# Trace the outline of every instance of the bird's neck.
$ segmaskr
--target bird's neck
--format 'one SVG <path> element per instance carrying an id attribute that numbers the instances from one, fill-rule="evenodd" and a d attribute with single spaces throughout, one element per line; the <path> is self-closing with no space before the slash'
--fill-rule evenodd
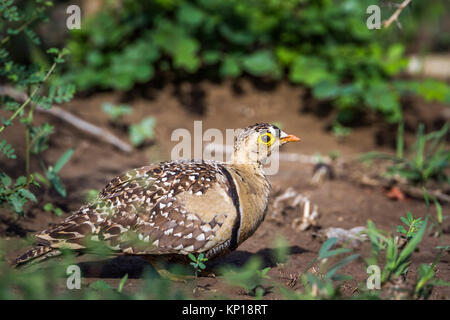
<path id="1" fill-rule="evenodd" d="M 249 151 L 245 149 L 235 149 L 233 154 L 229 163 L 236 166 L 252 167 L 256 169 L 262 170 L 262 168 L 264 164 L 264 160 L 259 157 L 258 153 Z"/>

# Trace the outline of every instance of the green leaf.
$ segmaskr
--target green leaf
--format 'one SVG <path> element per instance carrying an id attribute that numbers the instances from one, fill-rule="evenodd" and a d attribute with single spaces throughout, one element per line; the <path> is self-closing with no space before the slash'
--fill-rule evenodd
<path id="1" fill-rule="evenodd" d="M 231 27 L 227 24 L 221 24 L 219 27 L 219 31 L 224 38 L 230 42 L 234 44 L 242 46 L 246 46 L 250 45 L 254 42 L 255 38 L 251 33 L 246 30 L 235 30 L 238 28 Z"/>
<path id="2" fill-rule="evenodd" d="M 197 262 L 197 258 L 191 253 L 188 254 L 188 255 L 190 259 L 194 262 Z"/>
<path id="3" fill-rule="evenodd" d="M 48 177 L 50 181 L 50 182 L 55 189 L 61 196 L 66 197 L 67 195 L 65 187 L 61 180 L 56 174 L 48 172 Z"/>
<path id="4" fill-rule="evenodd" d="M 204 21 L 205 17 L 205 15 L 203 11 L 192 5 L 188 3 L 183 3 L 180 7 L 177 13 L 177 17 L 179 22 L 187 26 L 188 27 L 195 28 L 199 26 Z"/>
<path id="5" fill-rule="evenodd" d="M 12 206 L 14 211 L 17 213 L 22 213 L 23 211 L 23 207 L 25 203 L 25 202 L 17 193 L 13 193 L 9 198 L 9 202 L 10 202 Z"/>
<path id="6" fill-rule="evenodd" d="M 128 272 L 121 280 L 118 287 L 117 291 L 120 293 L 123 291 L 123 288 L 128 278 Z"/>
<path id="7" fill-rule="evenodd" d="M 323 259 L 326 258 L 340 254 L 350 252 L 351 250 L 352 249 L 346 248 L 340 248 L 332 250 L 328 250 L 336 243 L 337 239 L 338 238 L 330 238 L 323 244 L 319 251 L 319 258 Z"/>
<path id="8" fill-rule="evenodd" d="M 18 193 L 23 197 L 34 202 L 37 202 L 37 200 L 34 194 L 28 190 L 23 188 L 21 189 L 19 189 Z"/>
<path id="9" fill-rule="evenodd" d="M 336 243 L 338 239 L 336 237 L 332 237 L 332 238 L 327 239 L 322 245 L 319 251 L 319 258 L 324 258 L 327 253 L 332 246 Z"/>
<path id="10" fill-rule="evenodd" d="M 196 39 L 189 36 L 183 28 L 174 24 L 168 20 L 159 17 L 156 22 L 156 29 L 153 31 L 152 36 L 153 42 L 160 47 L 172 57 L 175 67 L 182 68 L 191 73 L 196 71 L 200 65 L 200 60 L 197 55 L 200 45 Z"/>
<path id="11" fill-rule="evenodd" d="M 132 143 L 135 147 L 140 145 L 147 140 L 152 139 L 154 136 L 154 129 L 156 122 L 155 118 L 151 117 L 147 117 L 144 119 L 139 123 L 130 126 L 130 132 L 129 130 L 130 139 Z"/>
<path id="12" fill-rule="evenodd" d="M 69 149 L 58 159 L 54 166 L 53 171 L 58 174 L 63 167 L 68 161 L 72 155 L 74 151 L 74 149 Z"/>
<path id="13" fill-rule="evenodd" d="M 230 55 L 226 55 L 221 65 L 220 69 L 220 73 L 222 77 L 232 77 L 234 78 L 240 76 L 242 72 L 239 62 L 238 58 L 234 56 Z"/>
<path id="14" fill-rule="evenodd" d="M 133 110 L 129 105 L 122 104 L 120 105 L 114 105 L 110 103 L 104 103 L 102 106 L 102 111 L 109 115 L 109 116 L 112 121 L 115 121 L 124 116 L 132 114 Z"/>
<path id="15" fill-rule="evenodd" d="M 209 65 L 217 63 L 220 61 L 221 55 L 220 51 L 208 50 L 210 51 L 205 51 L 203 54 L 203 59 L 205 63 Z"/>
<path id="16" fill-rule="evenodd" d="M 440 204 L 437 200 L 438 199 L 434 199 L 434 202 L 436 207 L 437 215 L 437 219 L 439 224 L 442 224 L 443 220 L 442 208 Z"/>
<path id="17" fill-rule="evenodd" d="M 425 232 L 428 221 L 429 216 L 427 216 L 424 222 L 419 230 L 407 243 L 403 250 L 401 252 L 399 256 L 397 264 L 399 265 L 408 259 L 421 241 L 423 236 Z"/>
<path id="18" fill-rule="evenodd" d="M 15 151 L 12 147 L 11 145 L 6 142 L 6 139 L 0 141 L 0 152 L 10 159 L 16 159 Z"/>
<path id="19" fill-rule="evenodd" d="M 27 184 L 28 179 L 24 176 L 21 176 L 16 179 L 15 187 L 16 185 L 16 187 L 20 186 L 23 186 Z"/>
<path id="20" fill-rule="evenodd" d="M 402 226 L 397 226 L 397 232 L 405 234 L 407 233 L 406 229 Z"/>
<path id="21" fill-rule="evenodd" d="M 11 185 L 12 181 L 12 180 L 9 176 L 2 172 L 1 174 L 0 172 L 0 181 L 3 185 L 5 187 L 9 187 Z"/>
<path id="22" fill-rule="evenodd" d="M 53 211 L 53 207 L 54 208 L 52 203 L 46 203 L 43 207 L 44 211 L 49 212 Z"/>
<path id="23" fill-rule="evenodd" d="M 333 74 L 328 71 L 326 63 L 322 60 L 317 58 L 305 56 L 298 56 L 293 63 L 289 74 L 289 78 L 292 82 L 297 83 L 301 83 L 305 84 L 309 86 L 314 86 L 318 84 L 323 81 L 327 81 L 334 82 L 335 78 Z"/>
<path id="24" fill-rule="evenodd" d="M 361 255 L 358 254 L 355 254 L 348 256 L 343 259 L 332 266 L 326 274 L 324 279 L 332 279 L 336 272 L 343 267 L 348 264 L 352 261 L 356 259 Z"/>
<path id="25" fill-rule="evenodd" d="M 313 90 L 313 94 L 316 98 L 321 99 L 332 99 L 336 97 L 337 97 L 340 92 L 340 88 L 339 85 L 332 81 L 328 80 L 323 80 L 325 81 L 321 81 L 316 85 L 314 86 Z"/>
<path id="26" fill-rule="evenodd" d="M 404 130 L 404 123 L 403 121 L 399 123 L 397 131 L 397 154 L 397 158 L 403 158 L 404 148 L 403 140 Z"/>
<path id="27" fill-rule="evenodd" d="M 244 70 L 251 74 L 255 76 L 270 76 L 276 79 L 280 77 L 281 73 L 280 67 L 278 65 L 271 51 L 267 50 L 261 50 L 244 57 L 242 62 Z"/>
<path id="28" fill-rule="evenodd" d="M 102 290 L 100 291 L 107 290 L 112 290 L 112 288 L 109 284 L 104 281 L 100 280 L 94 282 L 89 285 L 89 288 L 97 290 Z"/>

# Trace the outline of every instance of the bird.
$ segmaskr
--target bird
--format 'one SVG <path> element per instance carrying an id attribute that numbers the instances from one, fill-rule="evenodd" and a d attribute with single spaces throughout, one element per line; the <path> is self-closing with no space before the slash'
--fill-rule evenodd
<path id="1" fill-rule="evenodd" d="M 66 248 L 81 254 L 87 251 L 90 242 L 101 241 L 117 255 L 136 255 L 145 257 L 162 276 L 171 278 L 160 262 L 162 258 L 174 257 L 181 261 L 189 261 L 187 257 L 191 254 L 201 254 L 209 260 L 230 253 L 251 236 L 264 219 L 267 210 L 271 185 L 264 172 L 263 166 L 274 150 L 287 143 L 301 140 L 297 136 L 286 133 L 274 125 L 266 123 L 257 123 L 242 130 L 234 139 L 233 155 L 229 161 L 225 162 L 209 160 L 175 160 L 156 163 L 130 170 L 111 180 L 98 195 L 95 200 L 83 206 L 62 222 L 35 234 L 35 245 L 14 260 L 12 265 L 19 267 L 60 255 Z"/>

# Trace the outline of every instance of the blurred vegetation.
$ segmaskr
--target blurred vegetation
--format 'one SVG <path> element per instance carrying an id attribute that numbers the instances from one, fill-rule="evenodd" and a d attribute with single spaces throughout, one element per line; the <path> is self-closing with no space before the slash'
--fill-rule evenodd
<path id="1" fill-rule="evenodd" d="M 216 279 L 237 289 L 244 290 L 240 293 L 260 300 L 270 292 L 279 292 L 283 299 L 318 300 L 327 299 L 429 299 L 435 286 L 450 286 L 450 282 L 437 278 L 436 267 L 444 252 L 450 250 L 448 245 L 437 246 L 438 252 L 431 263 L 418 266 L 417 275 L 406 280 L 412 261 L 412 257 L 417 250 L 428 227 L 435 228 L 440 226 L 429 224 L 431 216 L 427 193 L 425 192 L 427 211 L 427 217 L 423 220 L 416 218 L 410 213 L 402 221 L 410 228 L 407 236 L 400 227 L 397 231 L 400 237 L 394 233 L 378 229 L 373 222 L 369 220 L 365 231 L 371 246 L 368 256 L 363 256 L 348 244 L 338 245 L 338 238 L 329 238 L 322 245 L 316 258 L 308 264 L 303 272 L 293 275 L 287 283 L 281 283 L 270 276 L 270 267 L 263 267 L 263 261 L 260 256 L 254 255 L 241 267 L 230 265 L 220 267 L 220 276 Z M 102 280 L 87 284 L 81 273 L 81 288 L 69 290 L 67 286 L 70 276 L 67 267 L 75 264 L 75 256 L 69 251 L 64 250 L 62 257 L 48 260 L 42 264 L 36 264 L 17 270 L 11 268 L 5 259 L 7 245 L 0 240 L 0 299 L 166 299 L 192 299 L 199 286 L 177 286 L 171 281 L 160 277 L 148 267 L 144 269 L 139 287 L 130 292 L 126 289 L 128 274 L 123 276 L 116 288 Z M 344 283 L 355 280 L 353 276 L 344 271 L 346 266 L 354 262 L 359 262 L 359 267 L 365 268 L 375 265 L 380 267 L 379 289 L 368 288 L 364 279 L 350 295 L 344 291 Z M 276 260 L 288 262 L 287 241 L 278 237 L 273 255 Z M 92 242 L 89 251 L 105 257 L 111 252 L 103 243 Z M 191 265 L 198 271 L 204 270 L 206 261 L 202 255 L 190 257 L 192 261 Z M 189 270 L 179 264 L 170 268 L 171 272 L 186 274 Z M 205 291 L 205 297 L 215 299 L 227 299 L 225 295 Z M 435 202 L 439 217 L 439 204 Z M 442 233 L 437 236 L 443 241 Z M 413 221 L 417 221 L 411 229 Z"/>
<path id="2" fill-rule="evenodd" d="M 385 153 L 374 151 L 366 153 L 359 158 L 363 161 L 370 161 L 376 159 L 380 159 L 389 161 L 393 163 L 384 174 L 391 176 L 399 176 L 411 183 L 418 184 L 433 180 L 437 181 L 441 185 L 450 184 L 450 178 L 448 175 L 448 170 L 450 162 L 450 151 L 447 146 L 446 137 L 449 130 L 449 125 L 447 122 L 440 130 L 431 132 L 427 134 L 424 133 L 424 125 L 420 123 L 417 133 L 416 140 L 406 153 L 404 147 L 404 126 L 401 122 L 398 127 L 397 140 L 397 151 L 395 156 Z"/>
<path id="3" fill-rule="evenodd" d="M 68 289 L 67 283 L 72 281 L 68 278 L 73 274 L 68 272 L 68 267 L 75 265 L 73 255 L 67 253 L 61 258 L 51 260 L 46 262 L 45 269 L 38 265 L 34 265 L 22 270 L 17 270 L 13 269 L 1 259 L 4 252 L 3 247 L 0 251 L 0 300 L 11 299 L 31 299 L 35 300 L 48 299 L 55 299 L 59 300 L 76 299 L 97 300 L 101 299 L 124 300 L 145 300 L 143 299 L 171 300 L 175 299 L 180 300 L 189 298 L 191 295 L 184 289 L 175 288 L 169 280 L 160 278 L 148 269 L 143 270 L 142 280 L 137 291 L 130 293 L 123 289 L 128 279 L 127 274 L 123 277 L 116 288 L 104 281 L 100 280 L 87 284 L 81 277 L 81 288 Z"/>
<path id="4" fill-rule="evenodd" d="M 144 83 L 156 78 L 162 73 L 169 72 L 182 79 L 192 74 L 202 75 L 216 79 L 235 78 L 246 75 L 266 80 L 279 80 L 286 77 L 291 83 L 305 85 L 315 98 L 329 101 L 338 111 L 336 125 L 350 123 L 362 111 L 369 109 L 381 113 L 389 122 L 397 122 L 402 119 L 401 97 L 411 93 L 422 96 L 426 99 L 450 102 L 450 90 L 447 84 L 433 80 L 412 82 L 396 78 L 406 66 L 405 47 L 418 30 L 418 24 L 410 21 L 426 19 L 434 29 L 445 11 L 445 3 L 438 1 L 431 6 L 424 3 L 413 4 L 412 12 L 415 18 L 401 18 L 405 31 L 399 31 L 395 24 L 388 30 L 369 30 L 366 26 L 366 7 L 373 2 L 362 0 L 257 0 L 242 1 L 238 0 L 221 1 L 217 0 L 172 0 L 138 1 L 125 0 L 108 2 L 108 6 L 86 20 L 81 30 L 74 30 L 67 45 L 73 54 L 69 70 L 65 77 L 69 83 L 75 83 L 80 90 L 91 88 L 104 88 L 129 91 L 136 83 Z M 382 6 L 383 17 L 392 14 L 393 10 Z M 444 35 L 438 40 L 442 47 L 449 41 Z M 398 39 L 398 33 L 404 34 L 405 39 Z"/>
<path id="5" fill-rule="evenodd" d="M 17 38 L 24 37 L 37 46 L 41 46 L 41 41 L 34 31 L 35 26 L 45 20 L 48 8 L 52 6 L 52 2 L 36 0 L 33 4 L 32 10 L 20 10 L 13 1 L 9 0 L 0 2 L 0 63 L 2 67 L 0 71 L 0 79 L 10 85 L 6 87 L 11 91 L 0 96 L 0 104 L 3 109 L 9 111 L 11 116 L 6 119 L 2 117 L 0 125 L 0 133 L 12 126 L 23 126 L 25 141 L 25 167 L 22 174 L 14 180 L 6 172 L 0 171 L 0 205 L 20 215 L 24 214 L 24 207 L 29 201 L 38 202 L 31 188 L 40 186 L 39 182 L 55 188 L 62 196 L 66 196 L 66 191 L 59 177 L 59 172 L 71 156 L 73 149 L 64 153 L 54 166 L 45 164 L 39 155 L 47 149 L 49 137 L 53 132 L 53 128 L 49 123 L 35 124 L 34 113 L 37 107 L 47 109 L 51 108 L 52 104 L 67 102 L 73 97 L 75 88 L 73 84 L 62 84 L 56 79 L 50 80 L 55 71 L 56 67 L 65 62 L 65 57 L 68 53 L 66 49 L 49 48 L 46 52 L 51 62 L 49 66 L 36 64 L 21 63 L 15 54 L 10 53 L 15 49 L 9 44 Z M 17 159 L 13 146 L 0 136 L 0 158 L 6 158 L 17 163 L 24 160 Z M 31 165 L 33 158 L 39 160 L 46 177 L 38 172 L 32 172 L 33 169 Z"/>

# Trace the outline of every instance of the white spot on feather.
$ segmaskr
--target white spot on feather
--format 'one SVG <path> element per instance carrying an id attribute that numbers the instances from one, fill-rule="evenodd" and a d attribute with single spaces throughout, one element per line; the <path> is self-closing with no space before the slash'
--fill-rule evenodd
<path id="1" fill-rule="evenodd" d="M 196 237 L 196 240 L 200 241 L 204 241 L 205 240 L 205 236 L 203 233 L 199 235 Z"/>

